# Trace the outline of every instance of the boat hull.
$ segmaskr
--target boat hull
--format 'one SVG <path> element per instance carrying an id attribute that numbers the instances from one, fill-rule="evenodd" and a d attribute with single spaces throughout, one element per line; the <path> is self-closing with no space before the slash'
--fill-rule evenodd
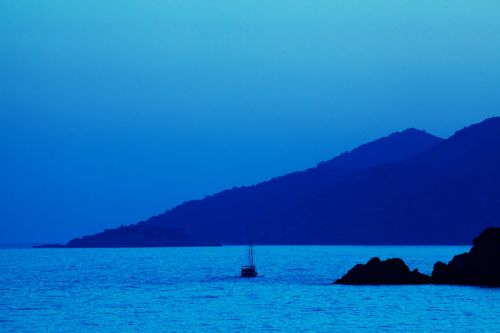
<path id="1" fill-rule="evenodd" d="M 257 270 L 256 272 L 255 266 L 243 266 L 241 272 L 241 277 L 257 277 L 258 275 Z"/>

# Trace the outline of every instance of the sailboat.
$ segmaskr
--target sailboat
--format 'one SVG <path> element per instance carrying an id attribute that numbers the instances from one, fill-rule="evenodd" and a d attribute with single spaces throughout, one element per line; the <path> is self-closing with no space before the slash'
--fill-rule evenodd
<path id="1" fill-rule="evenodd" d="M 256 277 L 258 274 L 255 267 L 254 262 L 253 254 L 254 254 L 252 241 L 251 243 L 250 241 L 248 256 L 249 254 L 249 264 L 245 266 L 242 266 L 241 273 L 241 277 Z"/>

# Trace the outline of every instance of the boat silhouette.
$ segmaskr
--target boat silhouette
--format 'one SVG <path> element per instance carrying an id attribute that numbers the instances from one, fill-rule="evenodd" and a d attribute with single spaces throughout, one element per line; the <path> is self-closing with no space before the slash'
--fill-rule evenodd
<path id="1" fill-rule="evenodd" d="M 256 267 L 254 263 L 254 259 L 253 257 L 254 253 L 253 248 L 253 244 L 251 240 L 249 247 L 249 251 L 248 253 L 249 259 L 249 263 L 248 265 L 242 266 L 241 273 L 241 277 L 256 277 L 258 274 L 256 270 Z"/>

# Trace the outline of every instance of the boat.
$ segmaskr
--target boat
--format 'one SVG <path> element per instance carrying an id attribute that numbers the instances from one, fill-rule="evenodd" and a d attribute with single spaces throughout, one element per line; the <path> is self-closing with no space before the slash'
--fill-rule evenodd
<path id="1" fill-rule="evenodd" d="M 249 254 L 249 264 L 244 266 L 242 266 L 241 273 L 241 277 L 257 277 L 258 273 L 257 274 L 255 263 L 254 265 L 254 261 L 253 254 L 254 256 L 253 246 L 252 242 L 250 242 L 248 256 Z"/>

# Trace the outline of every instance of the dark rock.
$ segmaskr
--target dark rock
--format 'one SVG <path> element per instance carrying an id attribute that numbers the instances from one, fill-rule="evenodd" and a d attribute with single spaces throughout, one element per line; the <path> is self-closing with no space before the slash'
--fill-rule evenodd
<path id="1" fill-rule="evenodd" d="M 500 286 L 500 228 L 496 227 L 490 227 L 485 230 L 477 237 L 473 241 L 473 246 L 470 251 L 456 256 L 447 264 L 438 261 L 434 266 L 432 277 L 419 273 L 418 270 L 411 271 L 401 259 L 395 258 L 382 261 L 378 257 L 373 258 L 365 265 L 359 264 L 355 266 L 345 275 L 340 279 L 335 282 L 335 284 L 349 284 L 353 285 L 374 284 L 426 284 L 430 283 L 437 284 L 474 285 L 483 286 Z"/>
<path id="2" fill-rule="evenodd" d="M 469 252 L 455 256 L 448 264 L 437 262 L 434 266 L 432 274 L 432 282 L 439 284 L 481 285 L 486 286 L 500 286 L 500 228 L 488 228 L 473 240 L 473 246 Z"/>
<path id="3" fill-rule="evenodd" d="M 400 258 L 394 258 L 381 261 L 377 256 L 368 261 L 366 265 L 358 264 L 355 266 L 346 274 L 342 278 L 335 281 L 335 284 L 364 285 L 369 284 L 386 284 L 390 285 L 413 284 L 426 284 L 430 283 L 430 277 L 421 273 L 416 269 L 411 272 L 407 265 Z"/>

